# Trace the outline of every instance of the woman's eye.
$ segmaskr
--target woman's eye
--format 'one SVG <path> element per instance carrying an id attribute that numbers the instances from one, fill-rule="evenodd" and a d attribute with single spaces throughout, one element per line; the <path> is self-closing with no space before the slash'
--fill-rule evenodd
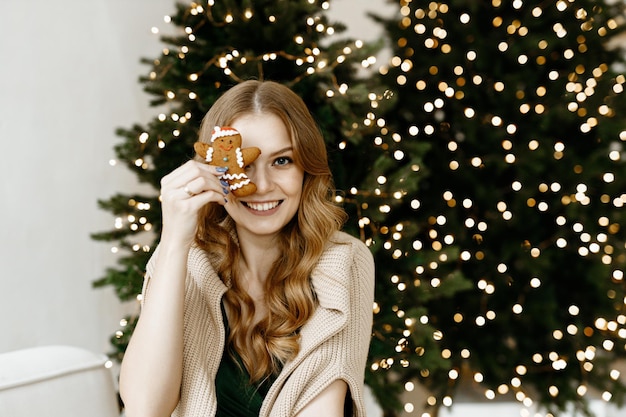
<path id="1" fill-rule="evenodd" d="M 284 166 L 289 164 L 293 162 L 293 161 L 291 158 L 287 157 L 279 157 L 275 159 L 274 164 L 275 165 L 280 166 Z"/>

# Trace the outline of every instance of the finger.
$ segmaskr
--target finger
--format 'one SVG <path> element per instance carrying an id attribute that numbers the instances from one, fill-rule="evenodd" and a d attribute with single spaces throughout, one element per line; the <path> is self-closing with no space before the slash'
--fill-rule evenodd
<path id="1" fill-rule="evenodd" d="M 192 180 L 182 187 L 183 191 L 190 197 L 208 191 L 212 191 L 221 192 L 228 195 L 229 190 L 228 183 L 225 181 L 215 176 L 209 175 L 211 176 L 201 176 L 196 178 Z"/>
<path id="2" fill-rule="evenodd" d="M 202 178 L 219 177 L 225 172 L 225 168 L 191 160 L 164 177 L 161 181 L 161 187 L 183 188 L 197 178 Z M 201 191 L 198 188 L 196 192 Z"/>
<path id="3" fill-rule="evenodd" d="M 193 193 L 189 188 L 185 189 L 185 187 L 173 189 L 174 188 L 166 188 L 161 194 L 160 199 L 163 207 L 169 207 L 175 211 L 188 212 L 190 211 L 195 212 L 203 206 L 209 203 L 216 203 L 222 205 L 227 204 L 228 194 L 228 190 L 221 186 L 218 181 L 218 185 L 210 189 L 201 191 L 197 193 Z"/>
<path id="4" fill-rule="evenodd" d="M 183 191 L 190 197 L 192 197 L 198 193 L 190 190 L 189 186 L 190 188 L 190 183 L 183 187 Z"/>
<path id="5" fill-rule="evenodd" d="M 184 198 L 194 209 L 198 209 L 207 204 L 212 203 L 216 203 L 222 205 L 228 204 L 228 197 L 227 190 L 207 190 L 196 194 L 192 196 L 185 196 Z"/>
<path id="6" fill-rule="evenodd" d="M 162 188 L 168 187 L 175 188 L 183 187 L 189 182 L 195 178 L 204 174 L 209 175 L 209 169 L 202 164 L 195 161 L 188 161 L 162 178 L 161 183 Z"/>

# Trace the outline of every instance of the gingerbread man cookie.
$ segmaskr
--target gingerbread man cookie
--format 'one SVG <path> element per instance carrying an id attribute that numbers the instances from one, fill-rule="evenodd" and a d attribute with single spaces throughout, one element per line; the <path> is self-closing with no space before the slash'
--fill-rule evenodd
<path id="1" fill-rule="evenodd" d="M 248 177 L 245 171 L 245 167 L 257 159 L 261 152 L 258 147 L 241 148 L 242 139 L 240 133 L 234 128 L 227 126 L 216 126 L 213 130 L 210 144 L 197 141 L 194 145 L 194 150 L 209 164 L 228 167 L 228 171 L 220 177 L 228 182 L 230 191 L 237 197 L 244 197 L 253 193 L 256 191 L 256 186 Z"/>

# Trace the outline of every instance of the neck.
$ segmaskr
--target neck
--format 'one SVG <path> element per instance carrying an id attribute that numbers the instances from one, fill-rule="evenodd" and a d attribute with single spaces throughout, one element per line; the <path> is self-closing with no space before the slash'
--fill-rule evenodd
<path id="1" fill-rule="evenodd" d="M 255 305 L 253 322 L 257 323 L 267 315 L 267 308 L 265 296 L 267 285 L 267 281 L 272 265 L 279 255 L 278 250 L 274 241 L 267 241 L 262 244 L 258 241 L 252 241 L 240 238 L 240 245 L 241 255 L 239 263 L 240 268 L 239 283 L 241 287 L 252 299 Z"/>
<path id="2" fill-rule="evenodd" d="M 273 264 L 279 255 L 279 250 L 277 246 L 275 237 L 262 238 L 239 235 L 239 243 L 241 252 L 240 265 L 247 280 L 252 280 L 262 284 L 265 283 L 270 270 Z"/>

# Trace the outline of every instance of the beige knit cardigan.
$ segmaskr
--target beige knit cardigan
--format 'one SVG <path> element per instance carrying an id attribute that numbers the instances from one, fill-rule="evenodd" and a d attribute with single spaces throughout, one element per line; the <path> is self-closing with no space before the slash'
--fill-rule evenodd
<path id="1" fill-rule="evenodd" d="M 371 253 L 362 242 L 343 232 L 337 232 L 322 255 L 310 278 L 320 304 L 311 318 L 301 329 L 300 352 L 294 359 L 286 364 L 267 394 L 260 412 L 261 417 L 288 417 L 294 415 L 335 380 L 343 380 L 347 383 L 353 403 L 354 417 L 364 417 L 363 380 L 371 334 L 374 290 L 374 265 Z M 215 378 L 224 348 L 225 330 L 220 307 L 221 299 L 227 288 L 217 275 L 208 253 L 195 246 L 189 252 L 184 313 L 184 336 L 183 375 L 180 400 L 172 417 L 213 417 L 216 411 Z M 148 264 L 143 293 L 144 299 L 148 296 L 148 284 L 153 272 L 155 255 Z"/>

